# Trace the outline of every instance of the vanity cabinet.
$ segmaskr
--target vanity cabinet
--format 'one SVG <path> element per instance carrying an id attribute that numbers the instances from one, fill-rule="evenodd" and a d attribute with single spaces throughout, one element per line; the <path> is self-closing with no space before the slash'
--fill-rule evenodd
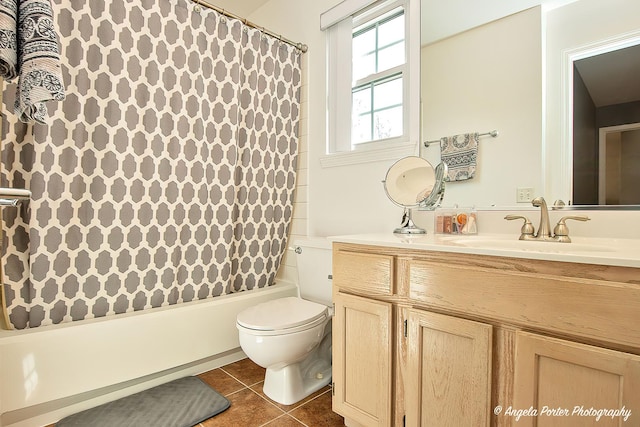
<path id="1" fill-rule="evenodd" d="M 544 407 L 573 411 L 575 407 L 606 409 L 626 409 L 632 411 L 631 425 L 640 425 L 640 269 L 431 251 L 408 248 L 342 243 L 334 243 L 333 279 L 335 311 L 333 331 L 333 410 L 345 417 L 346 426 L 447 426 L 586 425 L 594 419 L 582 416 L 523 416 L 516 422 L 515 411 L 532 408 L 541 413 Z M 597 425 L 621 421 L 608 417 Z"/>

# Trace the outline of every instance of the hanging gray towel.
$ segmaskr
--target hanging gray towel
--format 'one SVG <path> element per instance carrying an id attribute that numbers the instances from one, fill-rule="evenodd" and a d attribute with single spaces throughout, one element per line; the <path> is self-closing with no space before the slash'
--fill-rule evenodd
<path id="1" fill-rule="evenodd" d="M 15 106 L 15 111 L 22 122 L 34 121 L 46 124 L 47 111 L 45 102 L 53 100 L 63 100 L 65 96 L 61 68 L 57 34 L 54 27 L 53 12 L 50 0 L 12 0 L 0 0 L 0 71 L 5 79 L 9 80 L 19 76 Z"/>
<path id="2" fill-rule="evenodd" d="M 448 167 L 448 175 L 445 180 L 448 181 L 461 181 L 473 178 L 476 168 L 479 134 L 476 132 L 457 135 L 441 138 L 440 142 L 441 152 L 441 159 Z"/>

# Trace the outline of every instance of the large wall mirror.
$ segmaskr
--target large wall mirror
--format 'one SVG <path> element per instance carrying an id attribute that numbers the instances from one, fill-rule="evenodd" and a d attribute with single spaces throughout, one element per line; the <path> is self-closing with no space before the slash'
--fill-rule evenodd
<path id="1" fill-rule="evenodd" d="M 640 118 L 640 51 L 640 2 L 635 0 L 527 0 L 508 2 L 496 0 L 451 0 L 444 2 L 433 0 L 422 0 L 422 45 L 436 52 L 439 44 L 452 45 L 452 39 L 461 38 L 471 46 L 476 33 L 480 36 L 495 27 L 492 37 L 496 45 L 507 43 L 511 39 L 523 44 L 523 51 L 513 48 L 518 56 L 513 63 L 515 67 L 527 60 L 530 69 L 539 67 L 538 73 L 520 79 L 516 77 L 505 79 L 505 93 L 524 90 L 517 85 L 537 86 L 542 95 L 520 96 L 521 104 L 511 101 L 511 108 L 530 108 L 521 126 L 523 131 L 519 136 L 526 140 L 516 149 L 515 133 L 500 132 L 506 137 L 493 147 L 488 145 L 479 167 L 485 166 L 480 180 L 469 185 L 470 190 L 447 190 L 458 198 L 454 203 L 465 203 L 467 198 L 475 206 L 492 205 L 515 205 L 515 186 L 529 186 L 535 188 L 535 193 L 552 201 L 559 199 L 572 204 L 603 208 L 640 208 Z M 493 118 L 490 110 L 500 102 L 501 93 L 494 91 L 498 97 L 476 105 L 475 111 L 465 111 L 464 100 L 458 111 L 468 116 L 469 125 L 458 123 L 450 130 L 468 131 L 475 117 L 484 117 L 485 125 L 476 123 L 477 131 L 501 127 L 495 124 L 504 115 L 496 108 Z M 497 28 L 513 16 L 529 13 L 531 25 L 519 33 L 516 27 L 501 37 Z M 489 63 L 479 63 L 476 59 L 469 67 L 469 79 L 479 68 L 490 67 Z M 423 125 L 424 139 L 442 136 L 429 134 L 429 126 Z M 423 79 L 430 78 L 423 68 L 422 84 L 434 88 Z M 429 94 L 422 91 L 423 103 L 429 102 Z M 525 44 L 538 38 L 539 47 Z M 423 121 L 433 126 L 433 121 L 423 114 Z M 442 94 L 438 94 L 433 102 L 441 102 Z M 525 57 L 524 49 L 530 51 L 531 59 Z M 475 90 L 465 85 L 466 93 Z M 512 164 L 517 164 L 519 169 L 509 169 Z M 535 24 L 535 12 L 541 24 Z M 431 154 L 427 153 L 426 158 L 435 161 Z M 484 39 L 483 47 L 492 42 Z M 424 111 L 437 111 L 423 106 Z M 486 28 L 482 34 L 477 28 Z M 522 67 L 516 73 L 523 74 Z"/>

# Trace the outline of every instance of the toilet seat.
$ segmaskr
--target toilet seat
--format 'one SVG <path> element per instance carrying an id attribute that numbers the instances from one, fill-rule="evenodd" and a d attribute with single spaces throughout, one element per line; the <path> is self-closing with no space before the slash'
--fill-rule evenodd
<path id="1" fill-rule="evenodd" d="M 279 335 L 292 333 L 308 329 L 316 326 L 324 322 L 328 316 L 328 308 L 324 305 L 294 297 L 287 297 L 268 301 L 246 309 L 237 315 L 237 326 L 254 335 Z"/>

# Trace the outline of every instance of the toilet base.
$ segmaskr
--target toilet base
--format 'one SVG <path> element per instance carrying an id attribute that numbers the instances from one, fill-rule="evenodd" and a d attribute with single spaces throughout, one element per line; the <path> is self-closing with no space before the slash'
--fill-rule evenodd
<path id="1" fill-rule="evenodd" d="M 264 382 L 263 391 L 267 397 L 281 404 L 290 405 L 301 400 L 330 383 L 331 379 L 331 334 L 328 334 L 314 351 L 303 361 L 285 366 L 279 369 L 267 368 Z"/>

